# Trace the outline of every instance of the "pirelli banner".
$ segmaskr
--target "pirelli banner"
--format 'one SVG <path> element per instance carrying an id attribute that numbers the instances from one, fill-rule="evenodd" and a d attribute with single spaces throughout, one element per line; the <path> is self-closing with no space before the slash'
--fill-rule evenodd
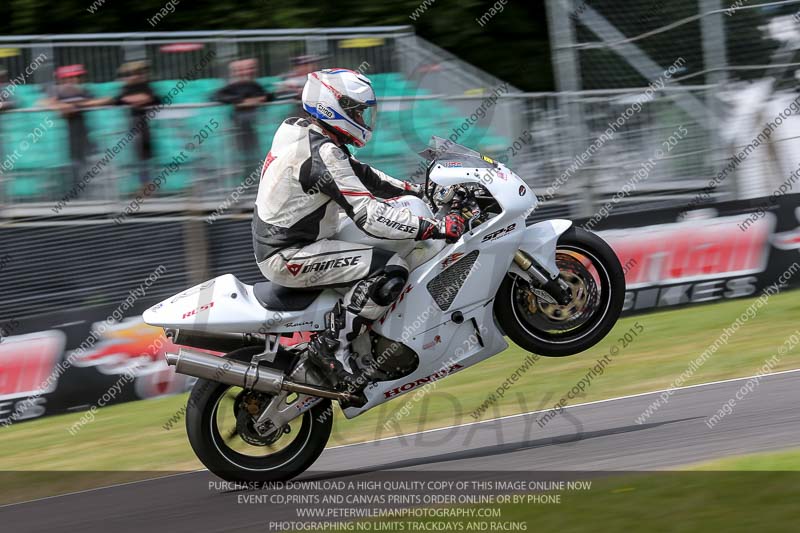
<path id="1" fill-rule="evenodd" d="M 609 216 L 592 228 L 609 242 L 619 257 L 625 271 L 627 289 L 624 311 L 629 314 L 757 295 L 763 290 L 776 284 L 780 289 L 800 284 L 800 194 L 717 203 L 685 211 L 679 207 Z"/>

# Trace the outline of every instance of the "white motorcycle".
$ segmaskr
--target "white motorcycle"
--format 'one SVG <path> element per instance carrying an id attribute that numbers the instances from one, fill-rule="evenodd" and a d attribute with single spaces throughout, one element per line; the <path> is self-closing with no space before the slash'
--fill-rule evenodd
<path id="1" fill-rule="evenodd" d="M 336 239 L 392 249 L 404 256 L 412 271 L 400 297 L 373 327 L 353 342 L 351 363 L 370 379 L 363 393 L 368 402 L 360 407 L 352 406 L 350 393 L 333 389 L 325 376 L 307 359 L 305 342 L 288 348 L 281 343 L 281 336 L 323 330 L 324 317 L 347 289 L 291 290 L 266 281 L 250 286 L 228 273 L 187 290 L 148 309 L 143 316 L 146 323 L 162 327 L 175 344 L 190 347 L 165 356 L 176 372 L 200 378 L 193 387 L 186 411 L 187 432 L 194 451 L 210 471 L 229 481 L 258 482 L 286 480 L 304 472 L 323 451 L 332 429 L 332 400 L 340 401 L 346 418 L 353 418 L 386 401 L 467 368 L 507 349 L 506 335 L 525 350 L 544 356 L 567 356 L 586 350 L 601 340 L 615 324 L 621 312 L 625 290 L 624 274 L 617 256 L 603 240 L 565 220 L 550 220 L 528 225 L 525 220 L 537 205 L 536 196 L 513 171 L 485 156 L 444 139 L 432 137 L 431 148 L 420 154 L 429 161 L 425 183 L 427 200 L 409 196 L 387 201 L 426 217 L 442 217 L 455 207 L 469 216 L 467 230 L 456 243 L 376 240 L 361 232 L 350 219 L 343 218 Z M 223 358 L 208 351 L 227 353 Z"/>

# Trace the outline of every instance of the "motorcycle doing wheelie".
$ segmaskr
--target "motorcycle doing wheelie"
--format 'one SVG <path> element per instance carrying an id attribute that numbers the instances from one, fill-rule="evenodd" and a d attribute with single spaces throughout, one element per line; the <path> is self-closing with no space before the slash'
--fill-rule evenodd
<path id="1" fill-rule="evenodd" d="M 507 349 L 506 335 L 525 350 L 544 356 L 566 356 L 582 352 L 600 341 L 617 322 L 623 303 L 625 286 L 622 268 L 614 252 L 601 238 L 564 220 L 548 220 L 528 225 L 525 221 L 537 205 L 536 196 L 518 176 L 504 165 L 463 146 L 433 136 L 430 148 L 421 154 L 428 159 L 425 200 L 410 195 L 387 201 L 394 206 L 408 208 L 418 216 L 442 217 L 454 208 L 468 215 L 468 227 L 458 242 L 377 240 L 361 232 L 350 219 L 342 219 L 336 239 L 391 249 L 401 254 L 410 266 L 410 275 L 401 295 L 382 318 L 352 343 L 352 363 L 369 379 L 358 403 L 348 391 L 335 390 L 324 375 L 307 359 L 307 344 L 282 345 L 281 336 L 323 330 L 324 316 L 343 294 L 335 289 L 293 291 L 266 281 L 247 286 L 230 273 L 207 281 L 153 306 L 144 313 L 145 323 L 165 328 L 168 337 L 185 348 L 165 356 L 178 373 L 197 377 L 186 410 L 187 434 L 195 453 L 209 470 L 228 481 L 259 482 L 287 480 L 305 471 L 323 451 L 332 429 L 332 401 L 339 401 L 347 418 L 353 418 L 389 400 L 460 371 Z M 223 358 L 208 352 L 225 352 Z"/>

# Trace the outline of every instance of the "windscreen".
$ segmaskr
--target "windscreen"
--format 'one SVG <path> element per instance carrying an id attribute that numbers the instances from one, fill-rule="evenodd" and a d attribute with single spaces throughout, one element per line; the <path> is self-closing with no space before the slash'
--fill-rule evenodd
<path id="1" fill-rule="evenodd" d="M 447 139 L 436 136 L 432 136 L 429 142 L 429 148 L 418 154 L 429 161 L 435 160 L 440 160 L 457 161 L 461 162 L 466 166 L 482 168 L 492 167 L 492 161 L 476 151 Z"/>

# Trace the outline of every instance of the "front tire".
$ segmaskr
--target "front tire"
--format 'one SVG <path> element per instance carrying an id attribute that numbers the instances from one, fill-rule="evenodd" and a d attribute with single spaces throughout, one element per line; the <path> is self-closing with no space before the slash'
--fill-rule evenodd
<path id="1" fill-rule="evenodd" d="M 624 301 L 625 289 L 625 277 L 619 260 L 609 245 L 594 233 L 572 226 L 559 239 L 556 251 L 556 258 L 562 277 L 571 287 L 574 299 L 566 306 L 556 305 L 547 301 L 525 280 L 514 274 L 507 274 L 496 295 L 494 307 L 495 316 L 508 337 L 525 350 L 544 356 L 558 357 L 572 355 L 587 350 L 605 337 L 619 318 Z"/>
<path id="2" fill-rule="evenodd" d="M 200 378 L 194 386 L 190 395 L 186 412 L 186 429 L 191 446 L 200 461 L 213 473 L 223 479 L 233 482 L 272 482 L 288 480 L 298 475 L 311 466 L 325 448 L 332 429 L 333 414 L 330 400 L 323 400 L 286 426 L 289 430 L 270 443 L 259 442 L 251 431 L 244 435 L 238 434 L 242 428 L 237 410 L 245 399 L 253 401 L 243 389 Z M 253 355 L 263 350 L 259 347 L 248 347 L 233 351 L 225 357 L 248 362 Z M 279 355 L 275 361 L 276 369 L 283 359 Z M 225 400 L 233 398 L 232 407 Z"/>

